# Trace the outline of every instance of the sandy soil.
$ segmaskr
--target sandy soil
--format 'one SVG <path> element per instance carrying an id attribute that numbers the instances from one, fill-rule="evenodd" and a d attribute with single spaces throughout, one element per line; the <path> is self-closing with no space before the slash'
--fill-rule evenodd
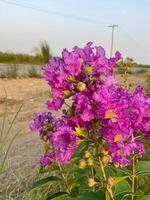
<path id="1" fill-rule="evenodd" d="M 23 199 L 27 200 L 28 198 L 27 191 L 35 178 L 38 171 L 38 161 L 41 154 L 42 156 L 42 145 L 37 133 L 31 133 L 28 128 L 29 121 L 31 121 L 35 111 L 40 111 L 45 109 L 44 103 L 46 99 L 50 97 L 49 87 L 46 82 L 42 79 L 37 79 L 25 78 L 27 79 L 5 80 L 0 78 L 0 123 L 2 123 L 2 119 L 4 108 L 4 100 L 5 96 L 4 87 L 7 92 L 8 106 L 7 122 L 5 128 L 7 130 L 13 117 L 17 110 L 24 100 L 33 97 L 32 99 L 26 101 L 23 106 L 16 120 L 15 125 L 12 129 L 4 148 L 9 144 L 10 140 L 16 132 L 18 130 L 21 128 L 22 130 L 18 137 L 16 139 L 14 143 L 10 152 L 9 157 L 4 173 L 0 177 L 0 200 L 13 199 L 23 200 Z M 129 83 L 134 87 L 139 84 L 143 86 L 145 85 L 145 74 L 139 74 L 137 75 L 129 75 Z M 122 75 L 116 75 L 119 82 L 123 83 Z"/>

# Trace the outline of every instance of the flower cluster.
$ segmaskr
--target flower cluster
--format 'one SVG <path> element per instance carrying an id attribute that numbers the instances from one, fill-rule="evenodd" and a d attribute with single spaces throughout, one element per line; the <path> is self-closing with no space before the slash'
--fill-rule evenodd
<path id="1" fill-rule="evenodd" d="M 107 59 L 104 49 L 101 47 L 93 47 L 92 43 L 88 43 L 84 48 L 74 47 L 73 51 L 69 52 L 66 48 L 62 51 L 62 57 L 58 57 L 50 59 L 49 63 L 43 68 L 44 72 L 44 76 L 51 88 L 53 99 L 46 102 L 48 110 L 55 111 L 62 109 L 62 105 L 66 105 L 61 118 L 53 117 L 50 112 L 44 113 L 37 113 L 34 120 L 30 126 L 32 130 L 39 130 L 40 134 L 42 137 L 46 136 L 44 140 L 48 145 L 45 155 L 41 160 L 41 166 L 47 166 L 52 162 L 65 163 L 69 163 L 74 152 L 78 145 L 78 139 L 85 136 L 83 134 L 79 135 L 75 133 L 77 127 L 86 132 L 88 138 L 90 138 L 89 143 L 92 142 L 93 137 L 102 139 L 108 147 L 108 150 L 114 164 L 118 164 L 124 166 L 130 165 L 131 157 L 133 154 L 140 158 L 145 151 L 141 138 L 150 139 L 150 97 L 146 96 L 142 88 L 138 86 L 133 93 L 130 92 L 125 88 L 119 85 L 115 78 L 114 70 L 117 63 L 121 58 L 121 54 L 116 52 L 115 57 Z"/>

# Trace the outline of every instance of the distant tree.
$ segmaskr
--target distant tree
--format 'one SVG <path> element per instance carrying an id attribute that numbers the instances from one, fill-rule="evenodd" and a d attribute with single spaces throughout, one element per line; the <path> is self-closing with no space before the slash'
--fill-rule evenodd
<path id="1" fill-rule="evenodd" d="M 128 57 L 127 57 L 124 62 L 128 67 L 132 67 L 137 65 L 132 58 Z"/>
<path id="2" fill-rule="evenodd" d="M 34 51 L 36 54 L 36 55 L 38 58 L 39 59 L 43 61 L 43 63 L 47 63 L 50 58 L 52 57 L 52 54 L 51 54 L 49 45 L 46 41 L 42 41 L 42 43 L 41 41 L 39 47 L 35 47 L 34 50 Z"/>

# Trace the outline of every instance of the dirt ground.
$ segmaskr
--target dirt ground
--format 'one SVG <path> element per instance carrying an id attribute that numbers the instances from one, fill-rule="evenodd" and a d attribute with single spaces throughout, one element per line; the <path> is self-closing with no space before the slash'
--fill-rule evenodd
<path id="1" fill-rule="evenodd" d="M 7 140 L 4 147 L 4 151 L 14 134 L 20 129 L 22 130 L 21 132 L 14 142 L 11 149 L 9 156 L 8 161 L 5 167 L 4 173 L 0 177 L 0 200 L 25 200 L 29 199 L 28 195 L 28 191 L 38 172 L 38 164 L 40 155 L 42 155 L 42 145 L 37 133 L 31 133 L 28 127 L 29 122 L 32 120 L 33 112 L 45 110 L 45 106 L 44 103 L 46 99 L 50 97 L 50 91 L 49 87 L 46 82 L 42 79 L 35 79 L 27 78 L 25 79 L 13 79 L 15 80 L 0 79 L 0 126 L 2 123 L 4 108 L 4 99 L 6 96 L 4 89 L 5 88 L 7 95 L 8 104 L 7 121 L 5 128 L 7 130 L 11 123 L 10 123 L 19 107 L 24 101 L 24 104 L 19 114 Z M 145 85 L 145 76 L 147 75 L 141 74 L 137 75 L 129 75 L 128 79 L 129 84 L 132 84 L 132 88 L 139 84 L 143 86 Z M 123 79 L 120 74 L 116 76 L 119 82 L 123 83 Z M 1 160 L 1 154 L 0 156 L 0 162 Z"/>

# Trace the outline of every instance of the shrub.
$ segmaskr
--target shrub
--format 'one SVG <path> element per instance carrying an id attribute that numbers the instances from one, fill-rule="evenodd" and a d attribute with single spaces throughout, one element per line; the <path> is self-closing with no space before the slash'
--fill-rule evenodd
<path id="1" fill-rule="evenodd" d="M 40 160 L 40 173 L 46 175 L 32 185 L 33 192 L 41 186 L 46 196 L 42 199 L 54 199 L 58 196 L 60 199 L 93 200 L 118 200 L 129 199 L 134 200 L 137 195 L 137 200 L 146 199 L 150 199 L 150 195 L 145 195 L 141 190 L 137 180 L 143 174 L 150 174 L 150 161 L 141 159 L 145 152 L 146 143 L 150 138 L 150 117 L 149 113 L 150 107 L 150 98 L 144 94 L 143 88 L 138 87 L 132 93 L 126 88 L 119 85 L 116 81 L 114 71 L 116 65 L 121 58 L 121 55 L 118 51 L 113 58 L 106 58 L 103 47 L 93 47 L 92 43 L 88 43 L 84 48 L 75 47 L 71 53 L 66 49 L 63 50 L 61 58 L 52 58 L 44 68 L 44 76 L 51 88 L 53 99 L 46 102 L 49 112 L 36 112 L 33 122 L 29 125 L 32 131 L 39 131 L 40 137 L 43 141 L 45 151 L 44 155 Z M 57 111 L 60 110 L 62 115 L 59 117 L 53 116 L 52 111 Z"/>

